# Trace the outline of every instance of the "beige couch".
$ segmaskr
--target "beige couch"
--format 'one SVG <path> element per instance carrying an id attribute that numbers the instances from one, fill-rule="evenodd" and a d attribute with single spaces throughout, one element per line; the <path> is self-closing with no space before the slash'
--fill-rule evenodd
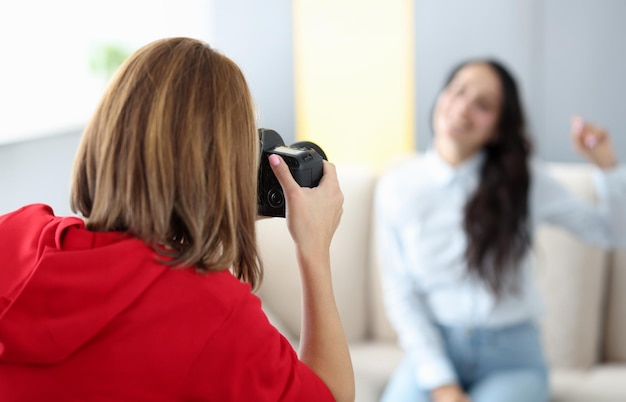
<path id="1" fill-rule="evenodd" d="M 536 275 L 546 308 L 542 327 L 547 356 L 551 369 L 552 401 L 578 401 L 593 402 L 626 401 L 626 251 L 610 252 L 585 245 L 567 233 L 555 228 L 541 227 L 537 236 L 535 251 L 537 263 Z M 377 176 L 374 170 L 364 166 L 339 166 L 338 171 L 345 198 L 344 214 L 331 248 L 335 294 L 351 349 L 356 378 L 357 402 L 376 402 L 402 354 L 396 343 L 395 334 L 386 319 L 381 301 L 379 273 L 372 242 L 372 198 Z M 259 292 L 271 320 L 296 345 L 299 331 L 300 309 L 300 292 L 298 274 L 292 245 L 283 219 L 274 218 L 258 221 L 258 237 L 266 271 L 264 282 Z M 575 192 L 586 199 L 593 200 L 594 194 L 588 166 L 572 164 L 551 164 L 551 172 Z"/>

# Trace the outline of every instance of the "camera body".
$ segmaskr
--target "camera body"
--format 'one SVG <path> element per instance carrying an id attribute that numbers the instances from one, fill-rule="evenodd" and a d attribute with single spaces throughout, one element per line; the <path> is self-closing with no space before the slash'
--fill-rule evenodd
<path id="1" fill-rule="evenodd" d="M 268 160 L 269 155 L 274 154 L 281 156 L 288 166 L 292 175 L 297 183 L 302 187 L 317 187 L 323 173 L 323 161 L 327 157 L 320 147 L 313 143 L 304 141 L 295 143 L 290 146 L 286 146 L 283 140 L 275 130 L 261 128 L 258 130 L 262 152 L 258 173 L 257 210 L 259 215 L 271 217 L 285 217 L 285 197 L 281 186 L 272 170 Z"/>

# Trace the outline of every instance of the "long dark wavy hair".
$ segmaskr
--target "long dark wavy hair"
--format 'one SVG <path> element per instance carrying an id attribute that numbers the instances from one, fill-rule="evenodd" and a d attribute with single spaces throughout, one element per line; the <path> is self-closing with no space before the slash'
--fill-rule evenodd
<path id="1" fill-rule="evenodd" d="M 530 184 L 529 159 L 532 152 L 532 144 L 526 133 L 525 119 L 516 82 L 512 75 L 500 62 L 491 59 L 467 61 L 456 67 L 448 77 L 446 87 L 460 70 L 469 64 L 480 63 L 488 65 L 499 77 L 502 89 L 502 104 L 494 138 L 484 146 L 485 159 L 481 168 L 479 185 L 465 206 L 463 226 L 467 240 L 465 255 L 469 273 L 482 281 L 494 295 L 500 296 L 507 291 L 515 291 L 513 278 L 518 274 L 519 261 L 523 258 L 531 243 L 531 234 L 528 220 L 529 208 L 529 190 Z"/>

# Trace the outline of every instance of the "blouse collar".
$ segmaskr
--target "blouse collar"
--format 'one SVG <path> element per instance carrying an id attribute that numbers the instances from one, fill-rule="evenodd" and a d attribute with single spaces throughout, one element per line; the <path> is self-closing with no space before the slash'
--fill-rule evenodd
<path id="1" fill-rule="evenodd" d="M 426 153 L 426 157 L 428 162 L 432 168 L 432 179 L 438 184 L 445 186 L 458 181 L 465 183 L 470 180 L 475 179 L 479 176 L 485 157 L 484 151 L 480 151 L 459 165 L 454 167 L 444 160 L 435 148 L 431 147 Z"/>

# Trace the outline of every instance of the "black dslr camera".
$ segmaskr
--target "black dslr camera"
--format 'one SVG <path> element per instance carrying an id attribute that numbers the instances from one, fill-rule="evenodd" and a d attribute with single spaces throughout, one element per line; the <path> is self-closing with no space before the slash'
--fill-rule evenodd
<path id="1" fill-rule="evenodd" d="M 271 217 L 285 217 L 285 200 L 282 188 L 272 170 L 268 160 L 269 154 L 276 154 L 282 157 L 287 164 L 293 177 L 301 187 L 317 187 L 323 173 L 323 160 L 327 159 L 322 149 L 314 143 L 305 141 L 295 143 L 290 146 L 286 146 L 283 140 L 275 130 L 261 128 L 258 130 L 262 152 L 258 175 L 258 182 L 257 201 L 259 215 Z"/>

